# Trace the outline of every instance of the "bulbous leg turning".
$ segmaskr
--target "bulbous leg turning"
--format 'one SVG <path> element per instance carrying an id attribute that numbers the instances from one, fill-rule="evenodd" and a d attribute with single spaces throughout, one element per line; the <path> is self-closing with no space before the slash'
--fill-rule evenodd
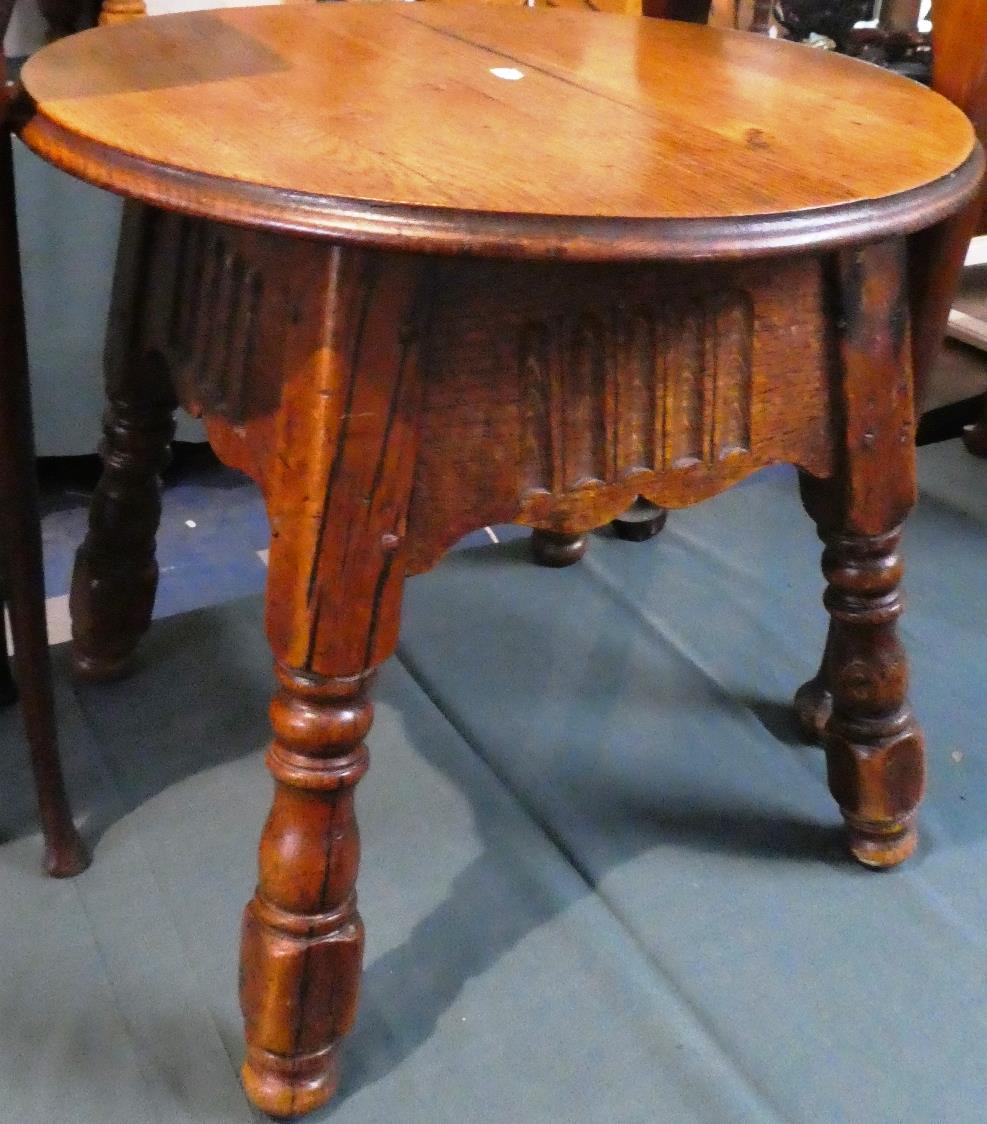
<path id="1" fill-rule="evenodd" d="M 898 588 L 902 569 L 898 548 L 900 528 L 879 536 L 833 536 L 823 554 L 823 569 L 829 584 L 824 599 L 833 620 L 825 661 L 832 697 L 832 711 L 824 736 L 830 789 L 848 823 L 850 852 L 863 864 L 874 867 L 893 867 L 911 855 L 917 843 L 915 815 L 924 790 L 924 739 L 907 700 L 907 659 L 895 625 L 904 605 Z"/>
<path id="2" fill-rule="evenodd" d="M 354 808 L 354 788 L 369 763 L 364 740 L 372 722 L 372 706 L 366 695 L 366 678 L 326 679 L 278 667 L 279 689 L 270 708 L 274 737 L 266 761 L 276 783 L 274 803 L 261 838 L 258 889 L 245 911 L 242 934 L 240 993 L 248 1049 L 241 1076 L 252 1103 L 274 1117 L 290 1117 L 311 1111 L 331 1098 L 338 1080 L 337 1051 L 339 1040 L 351 1029 L 356 1013 L 363 949 L 363 926 L 356 907 L 355 883 L 359 858 L 359 840 Z"/>

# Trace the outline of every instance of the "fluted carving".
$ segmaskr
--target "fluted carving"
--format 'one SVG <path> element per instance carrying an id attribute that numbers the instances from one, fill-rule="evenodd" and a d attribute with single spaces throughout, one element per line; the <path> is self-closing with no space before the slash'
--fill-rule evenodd
<path id="1" fill-rule="evenodd" d="M 139 401 L 111 398 L 104 420 L 104 436 L 99 450 L 104 469 L 90 505 L 88 534 L 76 557 L 70 596 L 75 667 L 82 676 L 99 679 L 111 678 L 126 671 L 133 649 L 150 624 L 158 578 L 158 567 L 155 555 L 155 536 L 161 514 L 160 473 L 170 460 L 170 442 L 174 431 L 173 404 L 169 401 Z"/>
<path id="2" fill-rule="evenodd" d="M 333 1091 L 337 1080 L 335 1053 L 339 1039 L 351 1029 L 355 1017 L 363 950 L 363 926 L 356 907 L 355 883 L 359 859 L 359 840 L 354 808 L 354 788 L 369 764 L 364 740 L 372 722 L 373 707 L 366 695 L 366 677 L 328 680 L 277 667 L 279 689 L 269 710 L 275 735 L 266 760 L 276 782 L 275 799 L 261 838 L 258 887 L 244 914 L 240 994 L 248 1045 L 242 1079 L 253 1102 L 274 1116 L 293 1116 L 322 1104 Z"/>
<path id="3" fill-rule="evenodd" d="M 899 589 L 902 567 L 898 551 L 900 527 L 882 536 L 832 536 L 823 554 L 823 571 L 829 584 L 824 599 L 832 620 L 826 665 L 833 710 L 825 733 L 830 787 L 848 823 L 852 853 L 865 865 L 892 866 L 910 856 L 916 844 L 914 817 L 924 789 L 923 738 L 907 700 L 908 671 L 905 652 L 895 626 L 904 606 Z"/>
<path id="4" fill-rule="evenodd" d="M 265 282 L 258 265 L 247 259 L 226 228 L 185 217 L 179 227 L 177 257 L 171 307 L 168 318 L 168 346 L 180 352 L 191 375 L 186 391 L 194 397 L 197 410 L 239 421 L 245 416 L 248 378 L 253 372 L 257 358 Z"/>
<path id="5" fill-rule="evenodd" d="M 519 335 L 518 360 L 522 422 L 522 450 L 527 488 L 557 495 L 594 483 L 618 480 L 638 472 L 716 463 L 751 449 L 753 304 L 747 292 L 730 291 L 655 305 L 582 312 L 524 325 Z"/>

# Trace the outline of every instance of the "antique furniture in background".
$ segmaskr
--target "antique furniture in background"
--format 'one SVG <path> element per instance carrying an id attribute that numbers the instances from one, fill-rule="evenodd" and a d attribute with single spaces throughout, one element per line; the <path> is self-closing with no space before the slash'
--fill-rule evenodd
<path id="1" fill-rule="evenodd" d="M 933 12 L 934 87 L 949 97 L 971 117 L 982 141 L 987 140 L 987 6 L 977 0 L 935 0 Z M 987 351 L 987 323 L 954 310 L 949 315 L 949 335 Z M 984 397 L 981 420 L 964 432 L 964 440 L 968 451 L 979 456 L 987 456 L 987 396 Z M 968 228 L 971 234 L 987 234 L 987 191 L 983 191 L 979 204 L 971 204 Z M 953 256 L 952 266 L 963 249 L 961 243 L 947 248 Z"/>
<path id="2" fill-rule="evenodd" d="M 912 360 L 917 414 L 921 412 L 970 243 L 982 224 L 987 188 L 984 182 L 957 214 L 913 237 L 910 247 L 912 326 Z M 978 0 L 934 0 L 934 57 L 933 82 L 935 89 L 962 109 L 969 117 L 981 143 L 987 138 L 987 7 Z M 829 678 L 827 666 L 831 651 L 829 642 L 817 678 L 804 685 L 797 696 L 796 707 L 803 733 L 811 740 L 822 740 L 833 702 L 826 684 Z M 976 451 L 982 435 L 978 426 L 966 432 L 967 447 Z"/>
<path id="3" fill-rule="evenodd" d="M 851 852 L 867 866 L 893 866 L 913 852 L 924 777 L 922 735 L 907 701 L 907 661 L 898 635 L 901 525 L 915 498 L 908 236 L 946 221 L 978 191 L 984 156 L 964 115 L 916 84 L 825 52 L 678 23 L 589 14 L 415 4 L 260 8 L 131 22 L 52 45 L 30 61 L 22 75 L 34 109 L 21 134 L 33 150 L 75 175 L 132 197 L 118 267 L 109 359 L 105 468 L 72 587 L 77 666 L 93 678 L 124 672 L 152 613 L 158 477 L 177 401 L 205 418 L 216 453 L 260 482 L 272 526 L 266 617 L 278 686 L 271 708 L 274 805 L 262 835 L 258 889 L 245 914 L 240 985 L 248 1041 L 243 1081 L 253 1102 L 274 1115 L 294 1115 L 323 1103 L 336 1087 L 339 1041 L 353 1023 L 364 940 L 354 892 L 359 853 L 353 790 L 366 769 L 372 671 L 394 650 L 404 577 L 428 569 L 463 532 L 503 520 L 575 535 L 621 513 L 637 495 L 672 508 L 699 502 L 777 460 L 800 467 L 804 502 L 823 539 L 830 631 L 823 671 L 799 703 L 832 710 L 824 731 L 831 789 L 846 821 Z M 792 118 L 816 123 L 812 147 L 791 131 Z"/>
<path id="4" fill-rule="evenodd" d="M 19 695 L 36 790 L 39 818 L 45 841 L 45 868 L 52 877 L 69 877 L 88 866 L 88 855 L 74 825 L 64 786 L 58 749 L 46 624 L 41 535 L 36 479 L 14 195 L 8 89 L 5 84 L 3 64 L 0 60 L 0 113 L 0 297 L 0 492 L 0 567 L 14 647 L 16 686 L 9 669 L 5 633 L 0 643 L 0 705 L 14 702 Z M 0 601 L 0 630 L 4 630 L 2 605 Z"/>

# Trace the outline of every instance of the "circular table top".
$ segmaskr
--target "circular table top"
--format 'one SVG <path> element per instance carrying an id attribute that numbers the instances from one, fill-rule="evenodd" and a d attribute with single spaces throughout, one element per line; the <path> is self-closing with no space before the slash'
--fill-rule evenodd
<path id="1" fill-rule="evenodd" d="M 918 229 L 955 210 L 974 188 L 984 161 L 967 118 L 937 94 L 872 66 L 776 40 L 678 23 L 581 12 L 448 5 L 343 3 L 203 12 L 146 19 L 82 33 L 48 46 L 26 63 L 21 79 L 37 110 L 21 134 L 34 150 L 82 179 L 169 208 L 224 220 L 385 246 L 439 251 L 592 258 L 717 257 L 829 245 Z"/>

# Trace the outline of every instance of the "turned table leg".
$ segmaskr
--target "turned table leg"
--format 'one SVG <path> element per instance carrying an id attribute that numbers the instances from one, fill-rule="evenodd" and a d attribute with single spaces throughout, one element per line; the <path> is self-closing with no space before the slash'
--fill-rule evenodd
<path id="1" fill-rule="evenodd" d="M 219 453 L 236 462 L 245 440 L 256 451 L 270 432 L 277 435 L 263 466 L 249 456 L 263 488 L 272 529 L 267 595 L 267 626 L 279 686 L 270 710 L 274 736 L 266 761 L 276 783 L 273 805 L 261 838 L 257 889 L 244 914 L 239 989 L 248 1045 L 242 1080 L 249 1097 L 263 1111 L 279 1117 L 299 1115 L 326 1102 L 337 1085 L 339 1041 L 354 1025 L 364 933 L 356 905 L 355 885 L 359 856 L 353 789 L 369 764 L 364 740 L 373 718 L 366 687 L 373 671 L 396 647 L 400 601 L 406 566 L 406 529 L 418 438 L 419 343 L 430 274 L 420 261 L 298 244 L 298 278 L 318 315 L 301 317 L 275 427 L 262 420 L 241 426 L 207 415 L 211 440 Z"/>
<path id="2" fill-rule="evenodd" d="M 70 593 L 75 669 L 84 678 L 106 680 L 126 673 L 139 640 L 150 625 L 158 578 L 154 541 L 161 513 L 159 473 L 167 466 L 174 427 L 175 396 L 165 365 L 143 350 L 141 321 L 150 210 L 134 203 L 126 207 L 115 279 L 105 359 L 108 405 L 104 419 L 104 435 L 100 450 L 104 470 L 91 502 L 88 533 L 77 554 Z"/>
<path id="3" fill-rule="evenodd" d="M 364 740 L 372 721 L 372 706 L 366 696 L 366 677 L 328 679 L 278 666 L 279 689 L 270 708 L 275 738 L 266 760 L 276 783 L 274 803 L 261 838 L 258 888 L 244 915 L 241 960 L 241 1000 L 248 1044 L 242 1079 L 252 1101 L 273 1116 L 301 1114 L 325 1102 L 337 1086 L 337 1041 L 351 1030 L 355 1018 L 363 951 L 363 927 L 356 905 L 355 883 L 359 859 L 359 840 L 354 807 L 354 788 L 369 764 Z"/>
<path id="4" fill-rule="evenodd" d="M 825 543 L 822 568 L 828 584 L 824 600 L 832 621 L 820 674 L 800 690 L 796 702 L 810 731 L 823 729 L 830 787 L 847 823 L 851 853 L 864 864 L 876 867 L 896 866 L 913 852 L 917 840 L 915 814 L 924 789 L 924 740 L 907 700 L 907 658 L 896 627 L 904 605 L 899 589 L 902 568 L 898 548 L 902 521 L 916 499 L 914 429 L 903 245 L 892 241 L 839 255 L 835 287 L 839 304 L 837 441 L 842 461 L 833 480 L 803 482 L 803 496 Z"/>
<path id="5" fill-rule="evenodd" d="M 916 846 L 915 812 L 924 788 L 923 738 L 907 700 L 907 659 L 895 625 L 904 605 L 898 589 L 902 566 L 897 550 L 901 530 L 897 528 L 882 535 L 833 535 L 823 554 L 823 569 L 829 583 L 825 600 L 833 621 L 828 670 L 833 694 L 833 712 L 825 734 L 830 787 L 847 820 L 851 851 L 859 861 L 875 867 L 893 866 L 908 857 Z"/>

